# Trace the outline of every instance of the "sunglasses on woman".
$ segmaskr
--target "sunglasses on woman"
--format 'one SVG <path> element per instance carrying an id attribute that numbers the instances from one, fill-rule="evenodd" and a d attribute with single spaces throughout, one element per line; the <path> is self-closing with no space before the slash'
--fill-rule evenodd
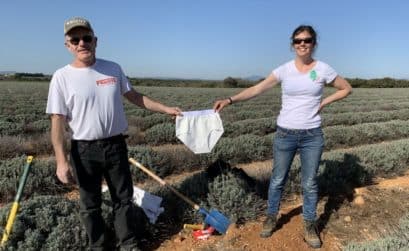
<path id="1" fill-rule="evenodd" d="M 94 37 L 91 35 L 85 35 L 81 37 L 73 37 L 70 39 L 69 40 L 70 43 L 74 45 L 78 45 L 81 40 L 85 43 L 90 43 L 92 42 Z"/>
<path id="2" fill-rule="evenodd" d="M 306 44 L 310 44 L 314 42 L 314 39 L 310 37 L 311 38 L 299 39 L 293 39 L 293 44 L 301 44 L 303 42 Z"/>

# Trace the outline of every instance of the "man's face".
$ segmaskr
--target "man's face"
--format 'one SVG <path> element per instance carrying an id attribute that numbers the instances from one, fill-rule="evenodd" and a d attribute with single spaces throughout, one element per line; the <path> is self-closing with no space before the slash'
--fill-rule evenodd
<path id="1" fill-rule="evenodd" d="M 97 44 L 97 39 L 94 35 L 93 32 L 87 29 L 79 27 L 80 28 L 75 28 L 68 32 L 65 36 L 65 44 L 68 49 L 74 56 L 76 60 L 85 63 L 93 62 L 95 58 L 95 51 Z"/>

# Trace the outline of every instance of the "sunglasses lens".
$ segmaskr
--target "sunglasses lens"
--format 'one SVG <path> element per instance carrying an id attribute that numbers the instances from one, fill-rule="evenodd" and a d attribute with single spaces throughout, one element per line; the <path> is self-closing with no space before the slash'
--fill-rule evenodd
<path id="1" fill-rule="evenodd" d="M 306 38 L 308 39 L 304 39 L 304 43 L 308 43 L 309 44 L 313 42 L 313 39 L 311 38 Z"/>
<path id="2" fill-rule="evenodd" d="M 80 38 L 76 37 L 74 37 L 70 39 L 70 43 L 74 45 L 78 45 L 80 40 Z"/>
<path id="3" fill-rule="evenodd" d="M 93 38 L 94 37 L 90 35 L 86 35 L 81 38 L 77 37 L 74 37 L 70 39 L 70 43 L 74 45 L 78 45 L 81 39 L 84 43 L 88 43 L 92 42 Z"/>
<path id="4" fill-rule="evenodd" d="M 313 42 L 313 39 L 311 38 L 308 38 L 304 39 L 293 39 L 293 44 L 301 44 L 303 42 L 307 44 L 309 44 Z"/>
<path id="5" fill-rule="evenodd" d="M 93 38 L 92 36 L 88 35 L 84 36 L 83 36 L 82 40 L 86 43 L 88 43 L 92 42 Z"/>

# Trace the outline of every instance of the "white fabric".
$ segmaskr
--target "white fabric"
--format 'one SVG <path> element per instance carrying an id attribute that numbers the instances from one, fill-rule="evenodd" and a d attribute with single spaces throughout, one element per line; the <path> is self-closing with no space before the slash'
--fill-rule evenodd
<path id="1" fill-rule="evenodd" d="M 97 59 L 95 65 L 84 68 L 76 68 L 70 65 L 64 67 L 57 70 L 54 74 L 50 83 L 46 113 L 51 114 L 61 114 L 67 116 L 68 122 L 73 134 L 72 138 L 76 140 L 95 140 L 117 135 L 126 131 L 128 125 L 126 119 L 123 107 L 122 95 L 131 90 L 131 85 L 118 64 L 108 61 Z"/>
<path id="2" fill-rule="evenodd" d="M 199 110 L 201 111 L 196 111 L 182 112 L 183 116 L 177 116 L 176 121 L 176 137 L 180 139 L 186 146 L 196 154 L 207 153 L 211 152 L 212 148 L 214 147 L 224 131 L 221 118 L 220 118 L 219 114 L 211 110 Z"/>
<path id="3" fill-rule="evenodd" d="M 134 185 L 133 201 L 135 204 L 142 208 L 145 214 L 148 218 L 151 224 L 154 224 L 157 220 L 160 214 L 164 212 L 164 208 L 162 207 L 161 206 L 162 198 L 145 191 L 135 186 Z M 108 191 L 108 187 L 104 184 L 102 187 L 102 192 L 104 192 Z"/>
<path id="4" fill-rule="evenodd" d="M 293 129 L 309 129 L 319 127 L 321 126 L 321 118 L 318 111 L 322 96 L 324 85 L 332 82 L 337 76 L 335 70 L 325 63 L 320 61 L 317 61 L 315 66 L 307 73 L 303 73 L 299 72 L 295 65 L 295 61 L 293 60 L 286 63 L 273 70 L 272 74 L 281 82 L 282 94 L 282 107 L 279 115 L 277 119 L 277 125 L 284 128 Z"/>

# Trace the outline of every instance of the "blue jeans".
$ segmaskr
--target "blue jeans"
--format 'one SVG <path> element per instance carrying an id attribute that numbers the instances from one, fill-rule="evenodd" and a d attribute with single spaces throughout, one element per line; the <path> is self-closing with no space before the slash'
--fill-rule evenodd
<path id="1" fill-rule="evenodd" d="M 299 152 L 301 161 L 301 176 L 303 199 L 303 219 L 312 221 L 316 219 L 316 210 L 318 199 L 318 193 L 317 174 L 324 145 L 324 140 L 323 133 L 321 128 L 305 129 L 299 130 L 282 128 L 277 126 L 274 139 L 273 148 L 273 169 L 268 192 L 268 205 L 267 214 L 277 214 L 279 210 L 280 202 L 284 185 L 285 185 L 292 162 L 297 151 Z"/>

